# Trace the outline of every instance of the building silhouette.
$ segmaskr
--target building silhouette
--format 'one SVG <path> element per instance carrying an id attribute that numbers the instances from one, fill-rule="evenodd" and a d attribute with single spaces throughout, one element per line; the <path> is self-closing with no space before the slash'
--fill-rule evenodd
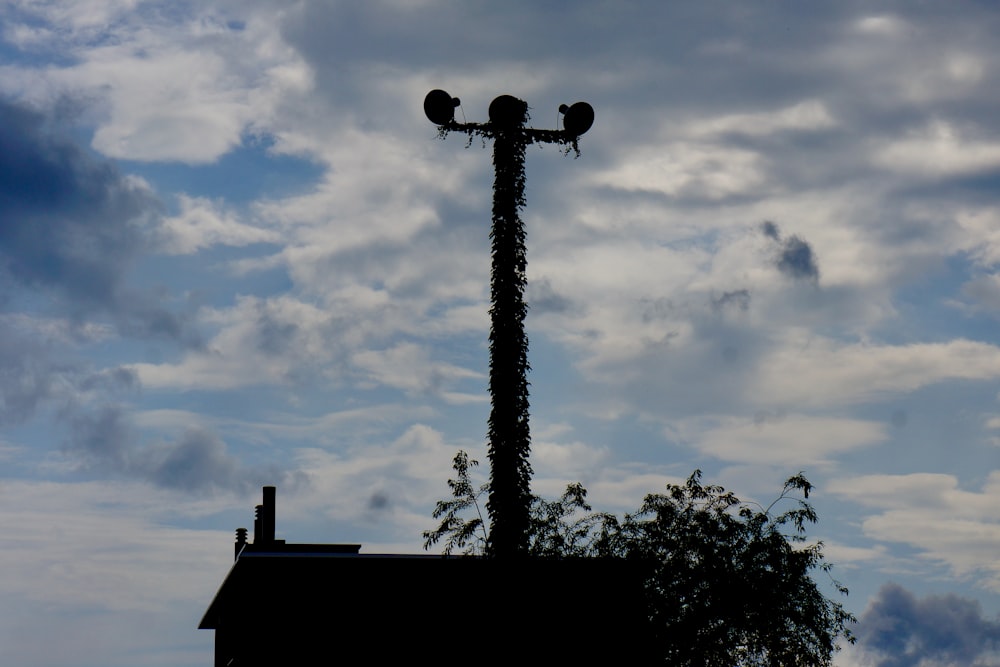
<path id="1" fill-rule="evenodd" d="M 623 560 L 576 559 L 500 561 L 468 556 L 363 554 L 359 544 L 295 544 L 275 539 L 275 487 L 264 487 L 264 504 L 257 506 L 252 542 L 243 528 L 236 530 L 235 561 L 198 627 L 215 631 L 215 667 L 333 665 L 358 660 L 369 664 L 470 663 L 532 665 L 568 664 L 649 664 L 651 642 L 645 631 L 645 607 L 640 579 Z"/>

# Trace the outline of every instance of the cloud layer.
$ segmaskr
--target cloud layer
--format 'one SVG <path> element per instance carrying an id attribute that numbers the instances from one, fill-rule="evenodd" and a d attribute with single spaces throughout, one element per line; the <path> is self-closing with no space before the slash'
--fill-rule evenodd
<path id="1" fill-rule="evenodd" d="M 600 508 L 621 512 L 695 468 L 746 497 L 764 499 L 801 468 L 816 485 L 823 535 L 842 554 L 856 612 L 870 596 L 881 605 L 871 619 L 899 617 L 917 629 L 930 582 L 996 608 L 996 446 L 1000 441 L 999 218 L 996 212 L 997 15 L 989 6 L 850 2 L 794 8 L 641 2 L 483 5 L 385 0 L 362 3 L 182 2 L 90 0 L 74 3 L 17 1 L 0 7 L 0 454 L 6 467 L 0 486 L 47 498 L 31 516 L 39 525 L 68 506 L 100 507 L 100 489 L 186 508 L 172 519 L 144 507 L 138 519 L 117 505 L 107 535 L 217 540 L 243 522 L 259 483 L 281 486 L 280 521 L 293 541 L 361 541 L 375 549 L 416 550 L 456 449 L 485 456 L 491 146 L 452 135 L 441 141 L 419 108 L 426 91 L 440 87 L 461 98 L 460 120 L 484 121 L 491 98 L 506 92 L 528 100 L 535 127 L 559 127 L 558 105 L 586 99 L 598 114 L 578 157 L 535 145 L 527 153 L 528 312 L 536 490 L 552 493 L 580 478 Z M 898 646 L 872 629 L 878 659 L 919 665 L 915 638 Z M 208 650 L 174 660 L 144 639 L 126 664 L 203 663 Z M 102 591 L 68 587 L 60 614 L 95 608 Z M 101 573 L 101 559 L 52 539 L 49 550 Z M 930 661 L 952 655 L 930 640 L 918 646 Z M 930 606 L 965 613 L 959 598 L 935 598 Z M 142 600 L 158 600 L 155 581 L 133 587 Z M 987 650 L 971 641 L 965 656 L 989 665 Z M 10 569 L 46 580 L 35 568 L 6 561 Z M 35 664 L 73 664 L 73 656 L 48 656 Z M 93 635 L 67 619 L 64 636 Z M 25 552 L 47 550 L 37 530 Z M 910 593 L 878 588 L 891 577 Z M 8 637 L 19 620 L 0 613 Z M 177 597 L 162 597 L 179 618 Z"/>

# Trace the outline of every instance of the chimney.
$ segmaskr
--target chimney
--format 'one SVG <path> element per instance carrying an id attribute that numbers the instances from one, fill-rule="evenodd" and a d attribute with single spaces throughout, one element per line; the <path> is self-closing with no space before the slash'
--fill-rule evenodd
<path id="1" fill-rule="evenodd" d="M 275 541 L 275 509 L 276 487 L 272 486 L 263 486 L 263 504 L 261 517 L 263 541 L 267 544 L 273 544 Z"/>
<path id="2" fill-rule="evenodd" d="M 236 528 L 236 539 L 234 553 L 234 560 L 238 559 L 239 556 L 244 548 L 247 544 L 247 528 Z"/>
<path id="3" fill-rule="evenodd" d="M 263 503 L 255 506 L 254 532 L 253 547 L 270 547 L 276 544 L 284 544 L 283 540 L 275 540 L 275 506 L 276 486 L 263 486 Z"/>

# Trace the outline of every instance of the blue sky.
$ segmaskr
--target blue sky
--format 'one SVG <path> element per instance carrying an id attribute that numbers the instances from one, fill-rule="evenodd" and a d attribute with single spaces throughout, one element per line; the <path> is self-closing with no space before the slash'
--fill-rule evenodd
<path id="1" fill-rule="evenodd" d="M 586 99 L 597 111 L 579 158 L 532 146 L 526 158 L 534 491 L 552 496 L 571 480 L 585 483 L 597 508 L 622 512 L 695 469 L 747 499 L 768 503 L 800 469 L 816 486 L 819 537 L 861 620 L 861 645 L 838 656 L 839 665 L 1000 665 L 1000 326 L 1000 135 L 997 128 L 1000 13 L 988 2 L 867 3 L 575 2 L 165 2 L 136 0 L 12 1 L 0 5 L 0 586 L 0 663 L 24 665 L 201 665 L 210 660 L 213 635 L 194 628 L 231 562 L 233 529 L 250 524 L 262 483 L 278 485 L 278 536 L 294 542 L 363 542 L 365 552 L 416 552 L 459 448 L 485 460 L 490 185 L 490 147 L 455 135 L 442 141 L 420 108 L 426 91 L 441 87 L 462 100 L 458 118 L 482 122 L 493 97 L 508 92 L 529 102 L 534 127 L 556 128 L 559 105 Z"/>

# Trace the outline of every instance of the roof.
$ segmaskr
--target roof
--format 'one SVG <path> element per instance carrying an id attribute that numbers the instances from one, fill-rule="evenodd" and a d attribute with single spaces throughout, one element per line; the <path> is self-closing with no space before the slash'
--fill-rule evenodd
<path id="1" fill-rule="evenodd" d="M 594 665 L 597 658 L 620 661 L 625 654 L 646 650 L 641 638 L 645 606 L 640 581 L 626 560 L 587 559 L 502 561 L 460 556 L 367 554 L 323 550 L 324 545 L 299 545 L 302 549 L 245 552 L 235 562 L 198 627 L 216 630 L 216 664 L 302 664 L 333 652 L 340 658 L 357 658 L 392 664 L 426 653 L 428 647 L 470 642 L 482 643 L 486 629 L 500 644 L 489 649 L 492 655 L 515 661 L 528 650 L 531 665 L 572 658 Z"/>
<path id="2" fill-rule="evenodd" d="M 359 544 L 290 544 L 274 538 L 275 488 L 264 487 L 264 504 L 257 506 L 253 543 L 247 543 L 247 529 L 237 529 L 236 560 L 207 609 L 198 628 L 216 630 L 215 665 L 238 666 L 329 662 L 332 654 L 341 659 L 354 658 L 382 663 L 412 662 L 415 655 L 430 653 L 462 654 L 481 649 L 488 631 L 490 661 L 542 664 L 571 661 L 596 664 L 605 660 L 630 663 L 642 662 L 649 643 L 642 639 L 646 609 L 641 577 L 632 563 L 619 559 L 528 559 L 508 561 L 475 557 L 404 554 L 361 554 Z"/>

